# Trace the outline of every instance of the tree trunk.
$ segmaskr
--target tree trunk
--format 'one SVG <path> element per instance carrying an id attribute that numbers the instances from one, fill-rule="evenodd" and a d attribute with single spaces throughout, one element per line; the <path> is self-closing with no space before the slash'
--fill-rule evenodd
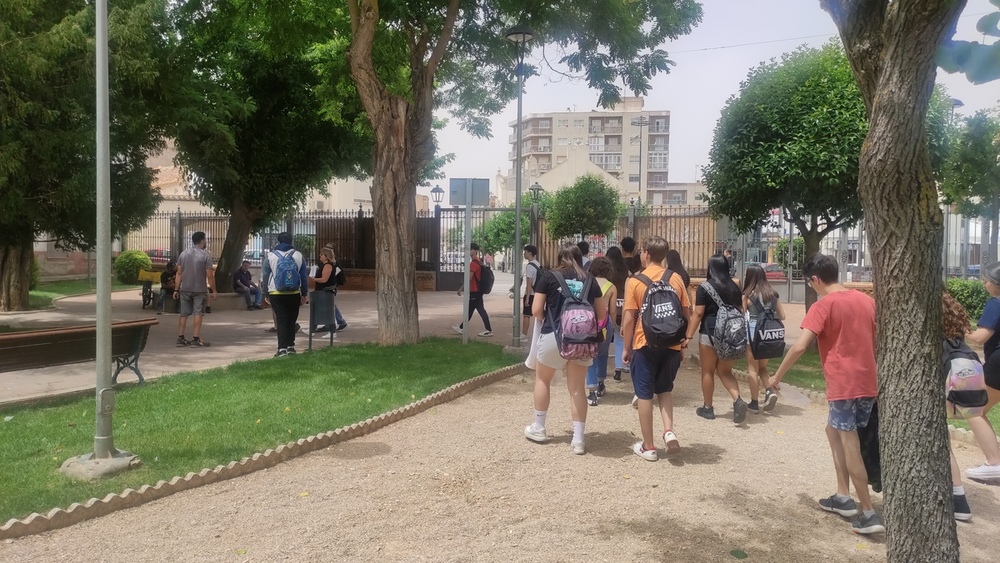
<path id="1" fill-rule="evenodd" d="M 33 237 L 27 237 L 19 241 L 13 241 L 0 247 L 0 311 L 21 311 L 29 309 L 29 288 L 33 263 Z"/>
<path id="2" fill-rule="evenodd" d="M 934 54 L 945 36 L 953 34 L 955 21 L 965 4 L 964 0 L 905 0 L 857 2 L 849 0 L 823 0 L 823 7 L 830 12 L 839 30 L 868 111 L 869 129 L 859 161 L 859 187 L 873 260 L 875 299 L 877 303 L 877 354 L 879 385 L 881 452 L 889 562 L 958 562 L 959 550 L 952 505 L 948 444 L 941 364 L 941 257 L 943 222 L 927 144 L 925 121 L 936 72 Z"/>
<path id="3" fill-rule="evenodd" d="M 803 279 L 805 279 L 804 268 L 806 262 L 815 254 L 819 252 L 821 240 L 824 236 L 814 231 L 807 230 L 802 232 L 804 247 L 804 256 L 799 259 L 799 268 L 803 273 Z M 807 282 L 805 292 L 805 302 L 806 312 L 819 299 L 814 289 Z"/>
<path id="4" fill-rule="evenodd" d="M 243 202 L 237 201 L 234 205 L 228 226 L 222 251 L 216 266 L 215 279 L 216 288 L 219 293 L 233 293 L 232 274 L 242 266 L 242 260 L 255 218 Z"/>

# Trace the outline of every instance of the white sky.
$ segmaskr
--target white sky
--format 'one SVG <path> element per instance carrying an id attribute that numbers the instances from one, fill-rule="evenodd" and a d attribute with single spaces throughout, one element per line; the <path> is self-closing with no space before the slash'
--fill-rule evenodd
<path id="1" fill-rule="evenodd" d="M 726 100 L 738 91 L 749 70 L 802 44 L 818 47 L 837 34 L 833 21 L 816 0 L 703 0 L 703 21 L 691 33 L 665 45 L 669 58 L 676 63 L 669 74 L 654 76 L 652 89 L 646 98 L 645 109 L 671 111 L 670 160 L 669 181 L 674 182 L 696 181 L 696 167 L 707 164 L 714 128 Z M 516 100 L 493 119 L 493 138 L 489 140 L 476 139 L 453 123 L 438 133 L 441 153 L 455 153 L 456 159 L 444 169 L 448 177 L 488 178 L 495 194 L 494 178 L 498 168 L 506 175 L 509 168 L 508 122 L 516 120 Z M 523 114 L 564 111 L 569 107 L 579 111 L 589 111 L 596 106 L 597 92 L 588 88 L 585 82 L 571 80 L 551 72 L 541 62 L 541 49 L 536 45 L 530 60 L 541 69 L 541 75 L 527 79 L 523 101 Z M 946 86 L 950 95 L 963 101 L 965 105 L 956 112 L 965 115 L 1000 104 L 1000 81 L 974 86 L 962 75 L 939 72 L 937 81 Z M 981 16 L 996 10 L 987 0 L 970 0 L 958 24 L 957 39 L 985 41 L 974 27 Z M 559 60 L 555 49 L 546 50 L 549 61 Z M 429 195 L 429 188 L 418 188 L 419 193 Z M 447 190 L 447 177 L 439 183 Z"/>

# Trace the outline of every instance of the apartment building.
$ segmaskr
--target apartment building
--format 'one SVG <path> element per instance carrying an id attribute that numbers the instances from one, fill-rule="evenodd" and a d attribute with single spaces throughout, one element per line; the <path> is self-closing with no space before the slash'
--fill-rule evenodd
<path id="1" fill-rule="evenodd" d="M 516 177 L 517 127 L 522 129 L 522 191 L 537 182 L 547 191 L 554 191 L 570 184 L 579 176 L 589 173 L 602 175 L 618 188 L 624 201 L 632 197 L 652 203 L 651 194 L 658 194 L 668 189 L 670 112 L 665 110 L 645 111 L 643 97 L 628 97 L 608 111 L 579 112 L 571 111 L 524 115 L 520 125 L 515 120 L 509 124 L 512 130 L 509 136 L 511 166 L 501 196 L 504 203 L 514 201 Z"/>

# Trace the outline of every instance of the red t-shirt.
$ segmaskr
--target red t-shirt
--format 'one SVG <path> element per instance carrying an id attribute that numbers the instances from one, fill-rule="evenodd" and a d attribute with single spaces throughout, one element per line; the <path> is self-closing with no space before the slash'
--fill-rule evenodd
<path id="1" fill-rule="evenodd" d="M 810 308 L 800 327 L 816 334 L 824 375 L 827 385 L 826 397 L 828 401 L 873 397 L 877 396 L 875 349 L 875 304 L 872 298 L 856 289 L 829 293 Z"/>
<path id="2" fill-rule="evenodd" d="M 482 266 L 480 260 L 477 258 L 471 261 L 470 266 L 470 292 L 478 292 L 479 288 L 479 281 L 482 275 Z"/>

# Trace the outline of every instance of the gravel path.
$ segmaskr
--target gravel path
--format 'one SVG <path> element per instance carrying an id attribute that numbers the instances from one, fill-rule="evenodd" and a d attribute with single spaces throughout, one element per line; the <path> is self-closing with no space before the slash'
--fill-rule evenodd
<path id="1" fill-rule="evenodd" d="M 638 428 L 629 383 L 612 384 L 601 405 L 589 410 L 587 456 L 571 455 L 568 398 L 560 378 L 554 389 L 548 427 L 555 438 L 545 446 L 527 442 L 521 432 L 531 413 L 532 374 L 518 375 L 372 434 L 236 480 L 201 488 L 52 533 L 0 543 L 0 561 L 51 561 L 88 559 L 94 561 L 573 561 L 735 561 L 730 550 L 744 550 L 752 561 L 880 561 L 885 559 L 884 536 L 862 537 L 851 534 L 847 520 L 817 510 L 815 500 L 833 492 L 834 475 L 823 431 L 825 408 L 811 404 L 795 406 L 784 400 L 771 415 L 748 415 L 749 424 L 739 429 L 726 419 L 729 402 L 717 395 L 717 421 L 704 421 L 693 414 L 700 400 L 697 370 L 687 363 L 678 377 L 676 427 L 684 450 L 673 459 L 650 463 L 630 453 Z M 992 561 L 1000 502 L 1000 488 L 966 483 L 976 520 L 959 526 L 964 561 Z M 980 464 L 981 454 L 969 446 L 958 446 L 961 466 Z"/>

